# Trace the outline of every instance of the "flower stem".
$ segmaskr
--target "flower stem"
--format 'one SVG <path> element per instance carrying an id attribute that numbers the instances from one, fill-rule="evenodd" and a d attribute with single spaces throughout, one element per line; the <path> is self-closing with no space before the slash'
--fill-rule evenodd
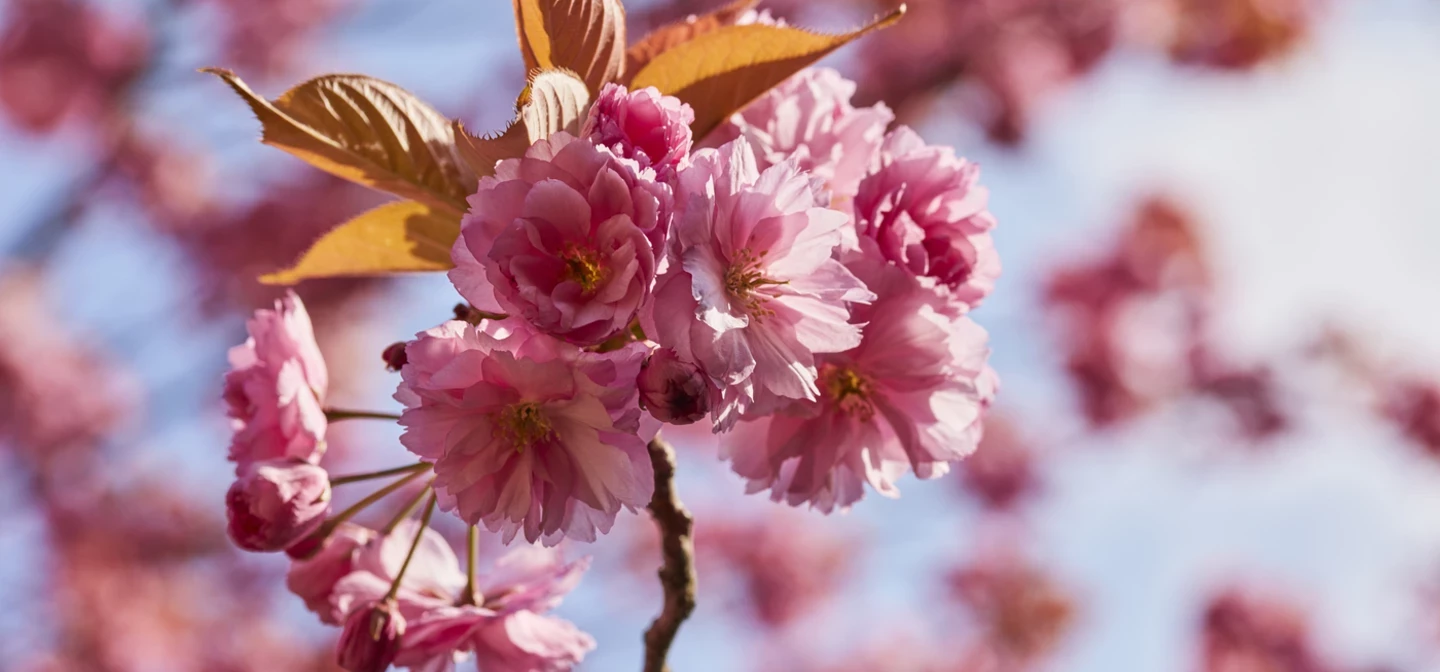
<path id="1" fill-rule="evenodd" d="M 324 411 L 328 422 L 334 422 L 349 419 L 366 419 L 399 420 L 400 416 L 395 414 L 379 412 L 338 409 L 331 408 Z"/>
<path id="2" fill-rule="evenodd" d="M 467 530 L 467 561 L 466 565 L 467 575 L 467 583 L 460 599 L 460 605 L 480 605 L 476 582 L 476 570 L 478 551 L 478 528 L 472 524 Z"/>
<path id="3" fill-rule="evenodd" d="M 694 520 L 675 492 L 674 481 L 676 460 L 673 448 L 658 436 L 647 444 L 655 476 L 654 494 L 648 508 L 661 533 L 663 563 L 658 573 L 664 594 L 662 610 L 644 634 L 645 651 L 643 672 L 670 672 L 666 658 L 681 625 L 695 609 L 697 576 L 694 561 L 693 530 Z"/>
<path id="4" fill-rule="evenodd" d="M 410 502 L 391 519 L 381 531 L 384 534 L 388 534 L 393 531 L 398 524 L 409 517 L 424 499 L 426 495 L 430 494 L 434 479 L 433 479 L 413 497 Z"/>
<path id="5" fill-rule="evenodd" d="M 376 491 L 343 511 L 327 521 L 321 529 L 322 537 L 327 535 L 342 523 L 350 519 L 361 511 L 418 478 L 426 472 L 422 470 L 417 470 L 404 477 Z"/>
<path id="6" fill-rule="evenodd" d="M 422 470 L 430 466 L 426 461 L 415 464 L 372 472 L 339 476 L 331 479 L 330 484 L 334 486 L 404 474 L 409 472 Z"/>
<path id="7" fill-rule="evenodd" d="M 432 493 L 426 506 L 425 510 L 411 546 L 384 600 L 387 602 L 395 600 L 404 577 L 413 558 L 428 525 L 436 503 L 436 495 Z"/>

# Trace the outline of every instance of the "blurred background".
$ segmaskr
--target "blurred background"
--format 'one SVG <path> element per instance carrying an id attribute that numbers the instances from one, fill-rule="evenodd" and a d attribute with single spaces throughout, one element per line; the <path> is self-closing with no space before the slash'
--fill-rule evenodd
<path id="1" fill-rule="evenodd" d="M 850 514 L 825 517 L 745 495 L 702 429 L 677 432 L 681 494 L 697 516 L 701 605 L 672 654 L 675 670 L 970 672 L 1421 672 L 1440 669 L 1440 336 L 1440 4 L 1430 0 L 911 0 L 906 20 L 826 60 L 859 83 L 858 103 L 885 100 L 903 121 L 983 165 L 1006 275 L 976 317 L 989 330 L 1003 389 L 980 452 L 939 482 L 907 482 L 898 501 L 871 495 Z M 222 533 L 228 427 L 219 399 L 226 348 L 244 341 L 244 318 L 279 295 L 253 278 L 288 263 L 322 232 L 381 199 L 257 143 L 258 125 L 241 102 L 197 66 L 229 66 L 270 98 L 315 73 L 363 72 L 399 83 L 474 129 L 500 129 L 524 80 L 508 4 L 500 0 L 0 0 L 0 670 L 153 672 L 330 670 L 333 637 L 283 588 L 284 558 L 240 555 Z M 317 321 L 337 407 L 395 410 L 381 350 L 447 318 L 457 298 L 442 275 L 379 281 L 312 281 L 297 288 Z M 659 608 L 656 537 L 646 517 L 624 515 L 612 536 L 568 551 L 596 555 L 596 566 L 559 612 L 599 639 L 584 670 L 637 669 L 641 631 Z M 385 422 L 335 425 L 327 458 L 340 471 L 393 466 L 410 461 Z M 890 6 L 891 0 L 782 1 L 767 6 L 793 23 L 846 28 Z M 629 5 L 631 38 L 660 23 L 712 8 L 714 0 L 637 0 Z"/>

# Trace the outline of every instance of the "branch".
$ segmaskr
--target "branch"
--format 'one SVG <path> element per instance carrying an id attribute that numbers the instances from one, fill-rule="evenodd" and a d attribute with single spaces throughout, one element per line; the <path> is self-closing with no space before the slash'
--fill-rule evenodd
<path id="1" fill-rule="evenodd" d="M 670 672 L 666 658 L 681 625 L 692 613 L 696 605 L 696 576 L 693 541 L 693 519 L 679 499 L 674 487 L 676 460 L 673 448 L 658 436 L 647 445 L 655 473 L 655 490 L 648 508 L 661 534 L 663 564 L 658 573 L 664 593 L 663 609 L 644 634 L 645 649 L 644 672 Z"/>

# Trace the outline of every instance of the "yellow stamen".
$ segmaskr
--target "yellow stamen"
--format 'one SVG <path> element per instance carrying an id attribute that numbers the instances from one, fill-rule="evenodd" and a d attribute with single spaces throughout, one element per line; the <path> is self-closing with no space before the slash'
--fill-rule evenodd
<path id="1" fill-rule="evenodd" d="M 498 425 L 516 451 L 521 451 L 551 436 L 554 431 L 538 405 L 532 402 L 522 402 L 507 406 L 498 416 Z"/>
<path id="2" fill-rule="evenodd" d="M 565 278 L 578 284 L 586 295 L 591 294 L 605 281 L 608 272 L 599 254 L 595 250 L 570 243 L 559 256 L 566 263 Z"/>
<path id="3" fill-rule="evenodd" d="M 868 378 L 851 368 L 826 363 L 820 371 L 820 379 L 826 393 L 831 401 L 844 413 L 867 422 L 873 418 L 875 411 L 873 399 L 874 389 Z"/>
<path id="4" fill-rule="evenodd" d="M 759 318 L 774 315 L 774 311 L 764 307 L 771 295 L 762 288 L 769 286 L 785 285 L 786 281 L 778 281 L 765 277 L 764 272 L 759 268 L 765 257 L 765 251 L 756 256 L 750 249 L 746 248 L 738 252 L 724 276 L 725 287 L 731 297 L 742 304 L 750 316 Z"/>

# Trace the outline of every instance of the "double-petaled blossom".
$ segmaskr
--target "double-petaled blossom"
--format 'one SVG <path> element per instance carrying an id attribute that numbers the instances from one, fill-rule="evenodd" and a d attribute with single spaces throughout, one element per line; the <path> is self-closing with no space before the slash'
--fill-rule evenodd
<path id="1" fill-rule="evenodd" d="M 820 395 L 816 401 L 799 403 L 771 416 L 741 423 L 721 444 L 736 473 L 749 480 L 750 491 L 770 490 L 772 499 L 798 506 L 807 503 L 820 511 L 844 510 L 863 496 L 865 483 L 886 496 L 899 496 L 895 481 L 909 469 L 922 479 L 936 478 L 975 449 L 981 433 L 981 412 L 994 394 L 995 378 L 987 366 L 987 336 L 983 329 L 962 315 L 948 299 L 897 267 L 869 257 L 851 263 L 857 274 L 878 296 L 872 305 L 856 307 L 853 323 L 865 325 L 863 339 L 854 349 L 818 358 Z"/>
<path id="2" fill-rule="evenodd" d="M 519 315 L 545 333 L 581 346 L 597 344 L 627 328 L 650 293 L 666 234 L 671 206 L 671 188 L 654 180 L 654 173 L 564 132 L 536 142 L 522 158 L 500 161 L 494 176 L 481 179 L 477 193 L 469 197 L 470 211 L 462 222 L 462 233 L 451 253 L 456 266 L 449 276 L 460 293 L 478 309 Z"/>
<path id="3" fill-rule="evenodd" d="M 808 68 L 793 76 L 731 117 L 728 124 L 720 130 L 721 137 L 745 137 L 754 146 L 757 161 L 762 169 L 792 159 L 802 169 L 821 179 L 840 205 L 842 200 L 854 196 L 862 178 L 870 167 L 871 158 L 881 143 L 887 126 L 895 117 L 883 103 L 857 109 L 850 102 L 857 85 L 830 68 Z"/>
<path id="4" fill-rule="evenodd" d="M 641 318 L 646 333 L 685 360 L 698 364 L 719 392 L 712 412 L 719 430 L 727 429 L 745 412 L 765 413 L 792 399 L 813 400 L 820 395 L 814 354 L 846 351 L 860 343 L 860 328 L 849 322 L 849 303 L 869 301 L 871 294 L 842 264 L 832 258 L 849 220 L 845 214 L 823 207 L 817 183 L 790 160 L 758 172 L 749 143 L 742 137 L 717 150 L 698 151 L 680 178 L 684 210 L 677 215 L 672 236 L 670 268 L 657 282 L 652 306 Z"/>
<path id="5" fill-rule="evenodd" d="M 227 492 L 226 501 L 229 536 L 236 545 L 246 550 L 265 552 L 282 550 L 297 543 L 322 523 L 330 505 L 330 483 L 326 470 L 306 462 L 283 459 L 242 464 L 238 478 Z"/>
<path id="6" fill-rule="evenodd" d="M 249 340 L 228 352 L 232 370 L 226 374 L 224 396 L 235 432 L 228 456 L 242 468 L 248 462 L 286 458 L 315 463 L 324 452 L 324 439 L 327 422 L 321 404 L 328 386 L 328 372 L 315 340 L 309 316 L 298 296 L 292 292 L 276 302 L 274 310 L 258 310 L 248 322 Z"/>
<path id="7" fill-rule="evenodd" d="M 606 354 L 584 352 L 545 336 L 487 321 L 482 328 L 453 320 L 419 335 L 409 346 L 396 399 L 407 407 L 399 422 L 406 428 L 401 443 L 434 466 L 440 505 L 467 521 L 503 534 L 507 543 L 523 530 L 524 539 L 555 544 L 563 536 L 593 541 L 598 531 L 607 533 L 622 506 L 633 510 L 650 502 L 654 479 L 645 442 L 657 427 L 644 431 L 634 382 L 645 355 L 645 346 L 634 343 Z"/>
<path id="8" fill-rule="evenodd" d="M 660 181 L 671 182 L 678 171 L 687 165 L 692 143 L 690 124 L 695 120 L 691 107 L 673 96 L 665 96 L 652 86 L 630 92 L 618 84 L 607 84 L 601 91 L 590 111 L 580 136 L 624 158 L 634 160 L 640 167 L 653 169 Z"/>
<path id="9" fill-rule="evenodd" d="M 692 363 L 681 360 L 673 349 L 659 347 L 645 361 L 636 382 L 641 406 L 660 422 L 676 425 L 687 425 L 701 420 L 709 413 L 711 397 L 710 386 L 697 366 Z"/>
<path id="10" fill-rule="evenodd" d="M 322 622 L 332 625 L 341 625 L 345 614 L 337 609 L 333 600 L 336 584 L 354 570 L 354 562 L 357 551 L 375 538 L 375 533 L 369 529 L 345 522 L 339 526 L 324 539 L 321 546 L 308 557 L 294 559 L 286 578 L 287 588 L 303 600 L 307 608 L 319 616 Z M 296 554 L 293 547 L 289 554 Z"/>
<path id="11" fill-rule="evenodd" d="M 860 237 L 872 240 L 884 258 L 951 291 L 956 299 L 974 305 L 990 292 L 1000 272 L 1000 262 L 989 233 L 996 221 L 987 209 L 988 191 L 979 185 L 979 166 L 956 156 L 950 147 L 928 145 L 912 130 L 901 125 L 887 136 L 878 154 L 878 167 L 861 182 L 853 205 Z"/>
<path id="12" fill-rule="evenodd" d="M 588 558 L 566 563 L 555 550 L 529 546 L 517 546 L 498 559 L 492 572 L 477 577 L 472 595 L 465 592 L 466 579 L 451 548 L 437 532 L 424 530 L 396 593 L 396 614 L 407 623 L 402 644 L 394 659 L 395 665 L 430 672 L 453 670 L 456 661 L 472 654 L 481 669 L 490 672 L 561 672 L 574 668 L 595 645 L 592 638 L 567 621 L 547 615 L 578 582 L 589 564 Z M 414 522 L 406 522 L 384 537 L 373 539 L 355 554 L 355 571 L 337 583 L 335 604 L 342 612 L 368 612 L 368 606 L 382 600 L 399 572 L 417 532 Z"/>

